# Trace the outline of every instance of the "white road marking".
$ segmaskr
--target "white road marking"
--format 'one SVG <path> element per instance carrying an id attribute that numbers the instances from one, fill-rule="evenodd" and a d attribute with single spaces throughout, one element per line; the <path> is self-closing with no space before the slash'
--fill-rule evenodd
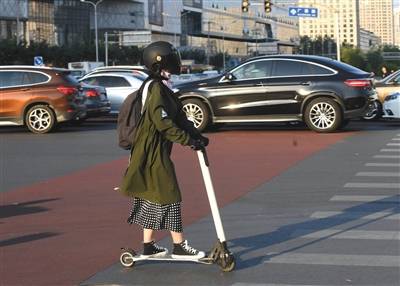
<path id="1" fill-rule="evenodd" d="M 398 256 L 378 255 L 357 255 L 335 254 L 322 253 L 318 254 L 294 253 L 285 253 L 287 254 L 278 255 L 265 260 L 264 263 L 268 264 L 271 263 L 296 264 L 327 265 L 350 266 L 360 266 L 383 267 L 400 267 L 400 261 Z"/>
<path id="2" fill-rule="evenodd" d="M 400 172 L 359 172 L 355 175 L 357 176 L 374 177 L 400 177 Z"/>
<path id="3" fill-rule="evenodd" d="M 387 146 L 400 146 L 400 143 L 388 143 Z"/>
<path id="4" fill-rule="evenodd" d="M 400 231 L 376 231 L 354 230 L 330 229 L 323 230 L 307 229 L 300 229 L 295 231 L 291 235 L 291 237 L 314 238 L 324 238 L 329 237 L 329 239 L 358 239 L 367 240 L 365 239 L 372 240 L 400 240 Z"/>
<path id="5" fill-rule="evenodd" d="M 366 163 L 365 166 L 374 167 L 400 167 L 400 163 Z"/>
<path id="6" fill-rule="evenodd" d="M 311 216 L 311 218 L 318 218 L 316 219 L 329 218 L 334 219 L 335 217 L 338 219 L 362 219 L 371 220 L 375 219 L 394 220 L 400 220 L 400 213 L 386 212 L 359 212 L 337 211 L 317 211 L 319 212 L 314 212 Z"/>
<path id="7" fill-rule="evenodd" d="M 360 183 L 356 182 L 358 183 L 347 183 L 343 186 L 346 188 L 378 188 L 395 189 L 399 189 L 400 191 L 400 183 Z"/>
<path id="8" fill-rule="evenodd" d="M 376 196 L 368 195 L 357 195 L 359 196 L 353 195 L 336 195 L 338 196 L 334 196 L 329 200 L 332 201 L 336 201 L 357 202 L 375 202 L 396 203 L 400 203 L 400 196 L 390 196 L 374 195 Z"/>
<path id="9" fill-rule="evenodd" d="M 400 155 L 375 155 L 374 158 L 381 158 L 396 159 L 400 159 Z"/>
<path id="10" fill-rule="evenodd" d="M 230 285 L 232 286 L 323 286 L 321 285 L 313 285 L 309 284 L 305 285 L 301 284 L 281 284 L 259 283 L 253 283 L 240 282 L 236 283 Z M 326 286 L 334 286 L 332 285 L 323 285 Z"/>
<path id="11" fill-rule="evenodd" d="M 381 149 L 380 152 L 400 152 L 400 149 Z"/>
<path id="12" fill-rule="evenodd" d="M 391 140 L 400 140 L 400 138 L 394 138 Z"/>

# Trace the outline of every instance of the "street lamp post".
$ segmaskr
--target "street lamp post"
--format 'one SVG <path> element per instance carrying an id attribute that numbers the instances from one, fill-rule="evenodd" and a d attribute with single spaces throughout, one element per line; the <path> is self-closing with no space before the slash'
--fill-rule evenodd
<path id="1" fill-rule="evenodd" d="M 95 37 L 96 55 L 96 60 L 98 63 L 99 59 L 98 42 L 98 34 L 97 17 L 97 5 L 99 5 L 104 0 L 100 0 L 96 2 L 93 2 L 89 0 L 79 0 L 83 3 L 87 3 L 93 5 L 94 9 L 94 13 L 95 31 Z"/>

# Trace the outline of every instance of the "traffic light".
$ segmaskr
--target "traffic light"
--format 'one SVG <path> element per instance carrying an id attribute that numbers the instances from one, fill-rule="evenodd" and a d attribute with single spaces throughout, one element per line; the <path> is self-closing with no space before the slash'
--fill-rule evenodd
<path id="1" fill-rule="evenodd" d="M 266 13 L 270 13 L 272 9 L 272 5 L 271 0 L 264 0 L 264 9 Z"/>
<path id="2" fill-rule="evenodd" d="M 242 0 L 242 12 L 248 12 L 249 10 L 250 3 L 249 0 Z"/>

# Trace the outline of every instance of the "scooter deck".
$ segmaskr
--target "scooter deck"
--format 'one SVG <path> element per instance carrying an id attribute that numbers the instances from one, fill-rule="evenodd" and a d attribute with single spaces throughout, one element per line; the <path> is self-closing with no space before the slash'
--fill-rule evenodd
<path id="1" fill-rule="evenodd" d="M 141 255 L 137 255 L 133 257 L 133 261 L 135 262 L 140 261 L 174 261 L 187 262 L 191 262 L 205 264 L 213 264 L 213 260 L 211 258 L 205 257 L 200 259 L 182 258 L 172 258 L 171 255 L 167 255 L 162 257 L 142 257 Z"/>

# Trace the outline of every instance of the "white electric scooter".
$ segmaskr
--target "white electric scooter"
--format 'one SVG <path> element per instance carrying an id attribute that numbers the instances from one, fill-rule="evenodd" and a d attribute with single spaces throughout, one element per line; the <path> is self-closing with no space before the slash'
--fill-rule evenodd
<path id="1" fill-rule="evenodd" d="M 169 255 L 162 257 L 157 257 L 145 258 L 138 254 L 133 249 L 122 248 L 122 252 L 120 256 L 120 261 L 123 266 L 128 267 L 134 267 L 135 262 L 148 260 L 152 261 L 179 261 L 192 262 L 206 264 L 218 264 L 224 272 L 229 272 L 233 270 L 235 266 L 235 260 L 233 254 L 228 250 L 224 231 L 219 211 L 211 178 L 209 170 L 209 164 L 207 154 L 205 148 L 197 152 L 208 197 L 217 234 L 218 240 L 213 248 L 206 257 L 199 259 L 174 259 Z"/>

